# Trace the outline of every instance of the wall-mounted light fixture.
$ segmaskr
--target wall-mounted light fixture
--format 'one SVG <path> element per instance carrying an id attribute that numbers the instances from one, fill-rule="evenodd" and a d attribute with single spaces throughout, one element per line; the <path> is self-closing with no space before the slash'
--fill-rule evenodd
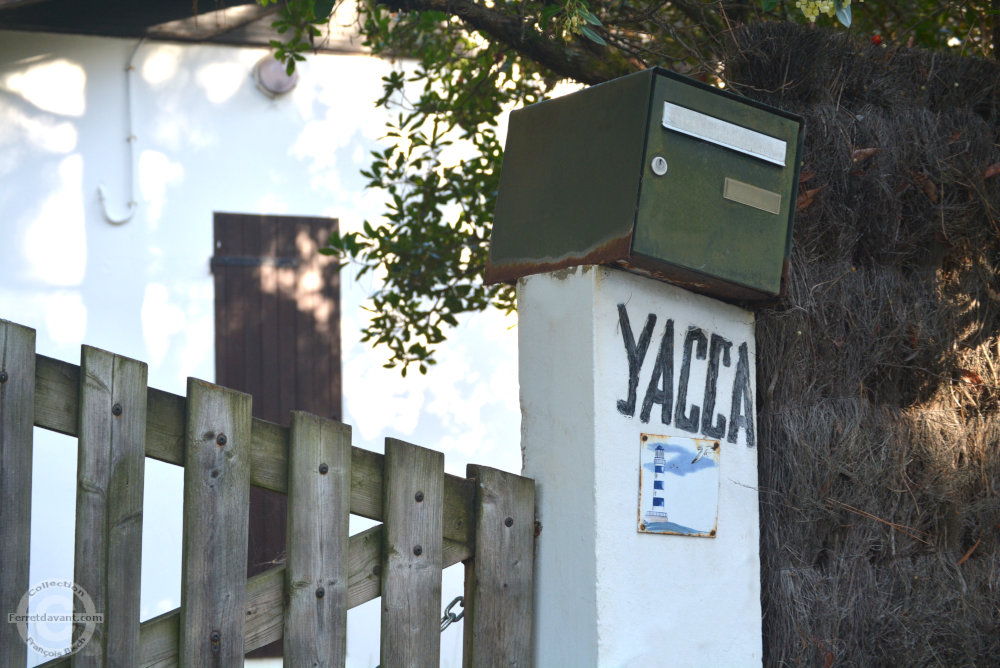
<path id="1" fill-rule="evenodd" d="M 276 59 L 272 53 L 260 59 L 253 68 L 253 75 L 257 86 L 262 92 L 270 97 L 275 98 L 290 92 L 297 84 L 298 72 L 294 71 L 291 75 L 287 74 L 285 65 Z"/>

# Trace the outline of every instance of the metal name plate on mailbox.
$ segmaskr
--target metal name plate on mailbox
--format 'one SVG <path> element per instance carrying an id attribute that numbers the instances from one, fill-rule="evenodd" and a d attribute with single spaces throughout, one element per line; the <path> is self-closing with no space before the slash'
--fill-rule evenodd
<path id="1" fill-rule="evenodd" d="M 723 299 L 741 301 L 766 301 L 779 295 L 790 247 L 804 127 L 802 118 L 661 69 L 652 69 L 519 110 L 511 115 L 487 269 L 487 282 L 509 281 L 525 275 L 585 264 L 614 264 Z"/>

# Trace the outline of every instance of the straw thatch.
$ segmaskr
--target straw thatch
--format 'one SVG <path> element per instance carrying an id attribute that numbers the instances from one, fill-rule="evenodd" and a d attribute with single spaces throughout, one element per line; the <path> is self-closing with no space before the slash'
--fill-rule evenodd
<path id="1" fill-rule="evenodd" d="M 1000 173 L 1000 84 L 1000 65 L 906 48 L 880 48 L 838 33 L 780 24 L 757 24 L 738 31 L 723 74 L 732 89 L 806 117 L 807 135 L 787 296 L 758 315 L 757 345 L 765 664 L 810 666 L 997 665 L 1000 650 Z"/>

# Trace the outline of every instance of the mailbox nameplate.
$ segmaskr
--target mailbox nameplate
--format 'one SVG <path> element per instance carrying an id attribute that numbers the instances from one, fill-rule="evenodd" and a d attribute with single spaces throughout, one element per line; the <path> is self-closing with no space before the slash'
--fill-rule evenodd
<path id="1" fill-rule="evenodd" d="M 780 193 L 761 188 L 729 177 L 724 177 L 723 198 L 742 204 L 776 215 L 780 213 L 782 198 Z"/>
<path id="2" fill-rule="evenodd" d="M 702 140 L 784 167 L 787 146 L 785 141 L 669 102 L 664 102 L 662 121 L 662 127 Z"/>

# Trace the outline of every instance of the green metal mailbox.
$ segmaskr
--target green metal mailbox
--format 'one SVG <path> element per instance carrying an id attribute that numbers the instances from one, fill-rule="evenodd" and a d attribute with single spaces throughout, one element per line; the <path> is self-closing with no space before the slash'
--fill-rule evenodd
<path id="1" fill-rule="evenodd" d="M 647 70 L 516 111 L 511 114 L 486 274 L 488 284 L 581 264 L 614 264 L 729 301 L 763 301 L 779 296 L 790 247 L 804 128 L 802 118 L 658 68 Z"/>

